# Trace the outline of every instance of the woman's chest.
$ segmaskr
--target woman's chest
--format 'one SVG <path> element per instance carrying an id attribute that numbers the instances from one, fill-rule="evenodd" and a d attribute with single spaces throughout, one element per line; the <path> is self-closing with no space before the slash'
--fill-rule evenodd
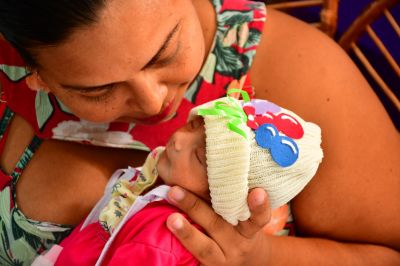
<path id="1" fill-rule="evenodd" d="M 70 142 L 51 140 L 43 141 L 31 156 L 30 161 L 26 160 L 26 150 L 34 136 L 31 128 L 24 120 L 16 115 L 10 125 L 9 131 L 0 160 L 1 167 L 6 173 L 10 174 L 15 171 L 21 171 L 20 175 L 16 181 L 16 200 L 18 206 L 27 217 L 36 220 L 64 224 L 77 224 L 90 210 L 101 196 L 108 179 L 117 168 L 141 165 L 147 153 L 133 150 L 97 147 Z M 20 170 L 22 161 L 24 166 Z"/>

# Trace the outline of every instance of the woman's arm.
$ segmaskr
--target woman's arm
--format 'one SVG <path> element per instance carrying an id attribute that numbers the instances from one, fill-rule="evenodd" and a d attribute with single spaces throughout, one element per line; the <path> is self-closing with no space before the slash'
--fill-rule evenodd
<path id="1" fill-rule="evenodd" d="M 200 200 L 187 193 L 183 201 L 175 202 L 196 222 L 205 228 L 210 238 L 193 229 L 185 222 L 175 232 L 185 246 L 206 265 L 228 265 L 305 264 L 336 264 L 365 265 L 369 264 L 400 265 L 400 201 L 400 140 L 399 135 L 378 99 L 358 70 L 345 53 L 331 40 L 316 30 L 281 13 L 270 10 L 262 39 L 251 73 L 252 81 L 256 88 L 256 98 L 265 98 L 294 111 L 305 119 L 319 124 L 322 129 L 324 159 L 317 174 L 306 188 L 293 202 L 293 211 L 299 232 L 311 238 L 274 237 L 255 233 L 268 219 L 268 215 L 253 211 L 254 218 L 258 221 L 251 226 L 250 233 L 242 227 L 253 223 L 249 221 L 235 228 L 223 222 Z M 176 215 L 169 218 L 168 226 L 180 225 Z"/>

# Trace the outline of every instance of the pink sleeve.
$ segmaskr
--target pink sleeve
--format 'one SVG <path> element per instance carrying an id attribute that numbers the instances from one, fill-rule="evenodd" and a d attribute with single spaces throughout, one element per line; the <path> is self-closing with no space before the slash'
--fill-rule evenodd
<path id="1" fill-rule="evenodd" d="M 157 266 L 169 266 L 198 265 L 197 261 L 193 256 L 178 240 L 168 229 L 165 224 L 167 217 L 176 210 L 168 204 L 164 202 L 157 202 L 149 205 L 130 219 L 121 230 L 111 246 L 107 256 L 103 262 L 104 265 L 110 265 L 114 266 L 125 265 L 132 266 L 136 265 Z"/>

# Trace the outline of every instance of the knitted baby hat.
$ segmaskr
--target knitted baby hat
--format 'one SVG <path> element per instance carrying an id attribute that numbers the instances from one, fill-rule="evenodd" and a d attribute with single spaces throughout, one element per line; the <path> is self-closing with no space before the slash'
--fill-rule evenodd
<path id="1" fill-rule="evenodd" d="M 189 121 L 197 115 L 203 116 L 205 124 L 206 142 L 207 173 L 212 205 L 215 211 L 231 224 L 235 225 L 240 221 L 246 220 L 251 216 L 247 203 L 247 197 L 249 189 L 257 187 L 263 188 L 267 191 L 272 209 L 279 207 L 287 203 L 300 192 L 315 174 L 323 156 L 321 146 L 321 130 L 317 125 L 305 121 L 292 112 L 265 100 L 250 100 L 246 94 L 242 92 L 243 100 L 240 101 L 228 96 L 199 106 L 193 109 L 189 116 Z"/>

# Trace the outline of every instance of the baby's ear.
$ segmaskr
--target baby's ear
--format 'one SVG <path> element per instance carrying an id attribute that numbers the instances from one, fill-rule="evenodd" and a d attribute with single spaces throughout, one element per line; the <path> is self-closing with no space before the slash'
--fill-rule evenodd
<path id="1" fill-rule="evenodd" d="M 33 71 L 32 74 L 25 78 L 26 83 L 29 88 L 34 91 L 43 91 L 48 92 L 50 91 L 47 85 L 41 78 L 37 71 Z"/>

